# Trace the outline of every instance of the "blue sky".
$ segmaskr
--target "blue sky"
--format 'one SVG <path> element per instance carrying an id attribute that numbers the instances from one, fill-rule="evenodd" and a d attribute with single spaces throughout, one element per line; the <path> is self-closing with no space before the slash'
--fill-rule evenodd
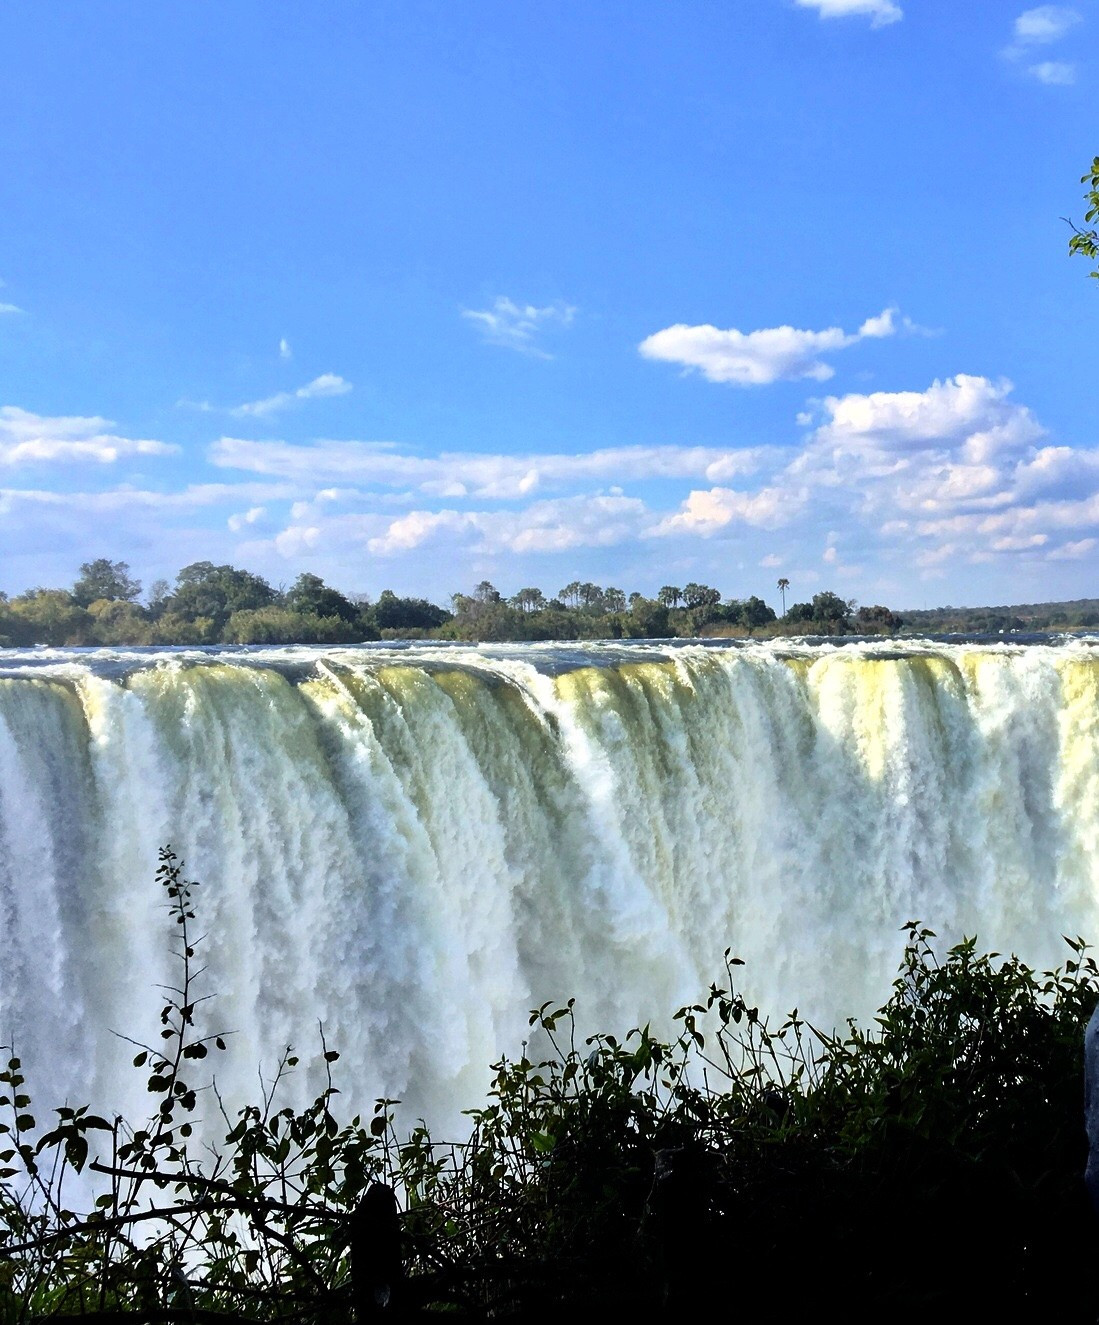
<path id="1" fill-rule="evenodd" d="M 308 569 L 346 591 L 419 593 L 439 601 L 488 577 L 506 594 L 530 583 L 552 592 L 576 577 L 645 592 L 695 579 L 776 602 L 780 575 L 798 600 L 823 589 L 896 607 L 1099 596 L 1099 285 L 1067 251 L 1065 216 L 1083 218 L 1081 175 L 1099 149 L 1099 0 L 1033 7 L 990 0 L 671 0 L 427 3 L 61 4 L 46 0 L 0 10 L 0 515 L 1 589 L 70 584 L 86 559 L 124 559 L 146 584 L 198 559 L 233 562 L 286 584 Z"/>

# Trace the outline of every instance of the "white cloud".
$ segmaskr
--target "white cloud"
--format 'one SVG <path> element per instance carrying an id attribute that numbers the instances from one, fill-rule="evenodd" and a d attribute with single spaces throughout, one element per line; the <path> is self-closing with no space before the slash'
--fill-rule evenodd
<path id="1" fill-rule="evenodd" d="M 866 320 L 856 333 L 850 334 L 835 326 L 821 331 L 802 330 L 786 325 L 746 332 L 734 328 L 723 330 L 709 324 L 697 325 L 676 324 L 648 336 L 639 346 L 639 352 L 647 358 L 680 364 L 689 369 L 697 369 L 710 381 L 744 386 L 769 384 L 779 380 L 813 379 L 821 382 L 833 376 L 835 370 L 819 356 L 838 351 L 867 338 L 882 338 L 896 334 L 895 309 L 890 308 Z"/>
<path id="2" fill-rule="evenodd" d="M 477 514 L 446 510 L 436 512 L 417 510 L 393 520 L 381 535 L 369 539 L 368 547 L 371 552 L 380 555 L 388 555 L 416 548 L 442 534 L 452 536 L 475 532 L 478 528 Z"/>
<path id="3" fill-rule="evenodd" d="M 1034 56 L 1036 47 L 1048 45 L 1064 38 L 1083 19 L 1079 12 L 1066 6 L 1044 5 L 1025 11 L 1017 17 L 1014 24 L 1014 42 L 1002 52 L 1007 59 L 1017 61 Z M 1065 60 L 1044 60 L 1026 66 L 1026 74 L 1042 83 L 1052 86 L 1068 86 L 1076 82 L 1076 65 Z"/>
<path id="4" fill-rule="evenodd" d="M 327 441 L 305 446 L 276 441 L 260 441 L 223 437 L 210 448 L 210 459 L 215 465 L 305 481 L 337 479 L 363 484 L 414 488 L 425 494 L 444 499 L 466 498 L 512 500 L 528 497 L 545 488 L 560 488 L 588 481 L 634 481 L 656 478 L 703 478 L 716 483 L 757 470 L 764 453 L 762 448 L 729 449 L 671 446 L 605 448 L 585 453 L 520 454 L 516 455 L 445 452 L 433 457 L 413 456 L 388 443 Z"/>
<path id="5" fill-rule="evenodd" d="M 1065 543 L 1049 553 L 1049 560 L 1080 560 L 1088 556 L 1099 544 L 1099 539 L 1092 537 Z"/>
<path id="6" fill-rule="evenodd" d="M 418 509 L 393 518 L 370 513 L 347 513 L 290 525 L 274 541 L 283 556 L 299 550 L 363 545 L 376 556 L 392 556 L 441 545 L 454 557 L 462 551 L 485 555 L 553 553 L 586 547 L 608 547 L 641 537 L 652 528 L 655 519 L 641 499 L 611 494 L 595 494 L 536 502 L 516 511 L 461 511 L 449 508 L 437 510 Z"/>
<path id="7" fill-rule="evenodd" d="M 740 523 L 771 530 L 789 522 L 803 509 L 807 494 L 803 489 L 790 491 L 768 486 L 753 494 L 716 486 L 708 491 L 692 491 L 683 503 L 679 512 L 662 520 L 653 531 L 656 535 L 693 534 L 706 537 L 733 523 Z"/>
<path id="8" fill-rule="evenodd" d="M 14 304 L 0 302 L 0 315 L 9 314 L 18 314 L 24 312 L 21 308 Z"/>
<path id="9" fill-rule="evenodd" d="M 232 532 L 239 532 L 263 518 L 266 513 L 266 506 L 254 506 L 245 512 L 232 515 L 228 517 L 227 526 Z"/>
<path id="10" fill-rule="evenodd" d="M 846 535 L 882 554 L 911 547 L 911 562 L 937 574 L 950 564 L 981 564 L 999 559 L 1074 560 L 1087 555 L 1086 539 L 1099 531 L 1099 448 L 1041 445 L 1046 431 L 1028 408 L 1011 399 L 1011 383 L 961 374 L 917 392 L 853 394 L 821 401 L 822 422 L 784 474 L 788 485 L 803 484 L 809 494 L 808 509 L 844 516 Z"/>
<path id="11" fill-rule="evenodd" d="M 161 491 L 135 488 L 123 485 L 102 491 L 59 492 L 42 489 L 0 489 L 0 509 L 10 510 L 20 505 L 35 507 L 55 507 L 70 512 L 90 512 L 99 518 L 104 515 L 139 510 L 155 512 L 181 511 L 190 512 L 228 503 L 239 503 L 243 500 L 270 501 L 288 498 L 291 491 L 282 485 L 244 483 L 240 484 L 192 484 L 176 491 Z"/>
<path id="12" fill-rule="evenodd" d="M 895 334 L 895 316 L 898 310 L 894 308 L 887 308 L 879 315 L 866 319 L 859 329 L 858 338 L 885 338 Z"/>
<path id="13" fill-rule="evenodd" d="M 1044 5 L 1023 12 L 1015 19 L 1014 32 L 1016 41 L 1021 44 L 1046 44 L 1059 40 L 1073 27 L 1082 21 L 1081 15 L 1071 8 L 1054 5 Z"/>
<path id="14" fill-rule="evenodd" d="M 488 310 L 462 309 L 461 315 L 478 327 L 486 341 L 539 357 L 548 358 L 552 357 L 534 343 L 538 333 L 548 327 L 569 327 L 575 318 L 576 308 L 559 301 L 543 307 L 517 304 L 506 296 L 497 296 Z"/>
<path id="15" fill-rule="evenodd" d="M 0 464 L 13 465 L 24 463 L 54 462 L 61 463 L 93 462 L 109 464 L 133 455 L 166 455 L 176 453 L 180 448 L 157 440 L 126 438 L 109 431 L 115 426 L 112 421 L 98 417 L 55 417 L 41 416 L 13 406 L 0 407 Z"/>
<path id="16" fill-rule="evenodd" d="M 864 16 L 871 18 L 871 26 L 876 28 L 900 21 L 903 17 L 903 10 L 892 0 L 795 0 L 800 7 L 818 9 L 821 19 Z"/>
<path id="17" fill-rule="evenodd" d="M 289 406 L 306 400 L 344 395 L 352 390 L 352 384 L 336 374 L 325 373 L 294 391 L 282 392 L 260 400 L 246 403 L 231 409 L 229 413 L 235 417 L 268 418 Z"/>
<path id="18" fill-rule="evenodd" d="M 1028 73 L 1042 83 L 1053 86 L 1066 86 L 1073 85 L 1076 80 L 1076 66 L 1070 63 L 1061 61 L 1045 61 L 1029 67 Z"/>
<path id="19" fill-rule="evenodd" d="M 382 534 L 369 540 L 368 549 L 377 555 L 389 555 L 437 540 L 441 536 L 470 538 L 478 552 L 520 554 L 558 552 L 584 547 L 607 547 L 641 536 L 649 519 L 646 506 L 640 499 L 609 495 L 596 495 L 537 502 L 518 512 L 413 511 L 391 522 Z"/>
<path id="20" fill-rule="evenodd" d="M 279 340 L 279 357 L 283 360 L 288 360 L 292 358 L 292 349 L 287 339 L 284 337 Z"/>
<path id="21" fill-rule="evenodd" d="M 1005 380 L 995 383 L 984 377 L 958 374 L 953 378 L 934 382 L 925 391 L 885 392 L 828 397 L 822 403 L 828 421 L 814 433 L 814 452 L 829 452 L 834 458 L 849 453 L 865 455 L 873 451 L 892 453 L 961 446 L 966 459 L 977 463 L 999 451 L 1034 443 L 1046 433 L 1028 408 L 1008 400 L 1013 385 Z"/>
<path id="22" fill-rule="evenodd" d="M 863 515 L 884 513 L 886 518 L 908 511 L 930 512 L 1003 507 L 1018 499 L 1015 471 L 1046 433 L 1027 408 L 1009 400 L 1010 384 L 962 374 L 918 392 L 878 393 L 827 398 L 821 405 L 828 419 L 812 435 L 801 455 L 790 465 L 790 479 L 847 494 Z"/>

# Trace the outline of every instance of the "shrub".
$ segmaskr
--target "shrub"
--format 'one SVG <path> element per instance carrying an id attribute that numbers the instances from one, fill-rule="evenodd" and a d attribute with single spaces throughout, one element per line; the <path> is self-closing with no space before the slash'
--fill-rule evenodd
<path id="1" fill-rule="evenodd" d="M 139 1127 L 65 1106 L 48 1132 L 37 1129 L 20 1062 L 13 1054 L 0 1076 L 6 1113 L 0 1210 L 0 1319 L 341 1321 L 440 1310 L 455 1319 L 558 1319 L 568 1310 L 649 1319 L 668 1311 L 693 1319 L 716 1298 L 791 1312 L 828 1301 L 855 1318 L 966 1310 L 1015 1318 L 1048 1308 L 1079 1319 L 1091 1289 L 1078 1272 L 1095 1231 L 1082 1199 L 1082 1030 L 1097 994 L 1097 967 L 1078 938 L 1063 968 L 1042 974 L 964 941 L 938 957 L 931 932 L 912 922 L 893 992 L 872 1026 L 824 1034 L 793 1013 L 775 1028 L 733 986 L 738 960 L 727 955 L 727 979 L 677 1014 L 679 1034 L 664 1042 L 644 1028 L 577 1041 L 572 1005 L 545 1004 L 530 1015 L 533 1051 L 499 1059 L 488 1099 L 469 1112 L 470 1136 L 439 1144 L 422 1123 L 399 1140 L 391 1099 L 340 1123 L 330 1071 L 340 1055 L 320 1041 L 326 1085 L 303 1111 L 279 1106 L 279 1081 L 298 1064 L 290 1049 L 263 1100 L 226 1119 L 225 1143 L 212 1153 L 195 1146 L 194 1120 L 200 1099 L 213 1111 L 217 1091 L 191 1079 L 225 1048 L 224 1035 L 198 1033 L 193 890 L 167 847 L 158 873 L 178 942 L 179 984 L 164 1003 L 160 1044 L 136 1046 L 135 1069 L 146 1072 L 153 1111 Z M 106 1181 L 89 1214 L 67 1208 L 66 1181 L 87 1168 Z"/>

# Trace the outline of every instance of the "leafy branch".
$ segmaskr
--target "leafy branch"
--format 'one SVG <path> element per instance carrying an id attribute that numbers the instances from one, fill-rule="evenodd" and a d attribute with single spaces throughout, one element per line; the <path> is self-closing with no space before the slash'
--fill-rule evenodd
<path id="1" fill-rule="evenodd" d="M 1069 240 L 1068 247 L 1070 255 L 1079 255 L 1094 261 L 1099 261 L 1099 230 L 1080 228 L 1068 218 L 1061 218 L 1066 220 L 1073 232 Z M 1089 171 L 1082 176 L 1080 182 L 1090 186 L 1085 195 L 1087 206 L 1084 217 L 1085 226 L 1099 218 L 1099 156 L 1096 156 Z M 1099 267 L 1089 273 L 1090 277 L 1099 279 Z"/>

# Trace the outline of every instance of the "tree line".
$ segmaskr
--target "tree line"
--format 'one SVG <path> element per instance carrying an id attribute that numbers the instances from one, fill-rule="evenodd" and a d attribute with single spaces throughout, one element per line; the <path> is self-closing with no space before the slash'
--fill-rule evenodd
<path id="1" fill-rule="evenodd" d="M 35 588 L 11 597 L 0 593 L 0 647 L 318 643 L 341 644 L 392 638 L 435 638 L 474 641 L 530 641 L 566 639 L 695 637 L 705 635 L 896 633 L 902 620 L 885 606 L 861 607 L 826 590 L 807 601 L 794 603 L 780 617 L 761 597 L 724 597 L 719 589 L 697 582 L 662 586 L 653 597 L 573 579 L 552 596 L 530 585 L 505 598 L 490 581 L 482 581 L 469 593 L 453 593 L 449 608 L 384 589 L 374 602 L 364 595 L 345 595 L 311 572 L 302 572 L 289 588 L 276 588 L 259 574 L 202 560 L 180 569 L 173 583 L 157 579 L 146 593 L 126 562 L 100 558 L 83 564 L 71 588 Z M 778 583 L 784 598 L 788 579 Z"/>
<path id="2" fill-rule="evenodd" d="M 683 586 L 663 585 L 654 596 L 573 580 L 549 598 L 537 587 L 525 587 L 506 599 L 489 580 L 480 582 L 471 594 L 454 594 L 452 601 L 454 616 L 437 634 L 469 640 L 532 640 L 618 638 L 655 638 L 792 634 L 896 633 L 903 620 L 884 606 L 862 607 L 828 590 L 814 595 L 811 601 L 794 603 L 781 617 L 756 594 L 745 598 L 726 597 L 715 587 L 691 581 Z"/>

